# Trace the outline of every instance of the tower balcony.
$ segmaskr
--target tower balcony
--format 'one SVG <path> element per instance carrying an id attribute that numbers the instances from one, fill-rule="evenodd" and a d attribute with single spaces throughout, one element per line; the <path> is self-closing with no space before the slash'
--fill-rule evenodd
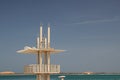
<path id="1" fill-rule="evenodd" d="M 26 65 L 24 68 L 24 72 L 30 74 L 38 74 L 49 73 L 47 74 L 52 73 L 60 73 L 60 65 L 55 65 L 41 64 L 32 64 L 30 65 Z"/>

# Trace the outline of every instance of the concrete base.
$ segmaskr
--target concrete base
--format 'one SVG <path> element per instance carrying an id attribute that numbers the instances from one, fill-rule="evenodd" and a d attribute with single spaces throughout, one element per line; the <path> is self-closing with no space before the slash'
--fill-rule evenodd
<path id="1" fill-rule="evenodd" d="M 50 75 L 49 74 L 45 74 L 43 75 L 37 74 L 36 78 L 37 76 L 37 79 L 35 80 L 50 80 Z"/>

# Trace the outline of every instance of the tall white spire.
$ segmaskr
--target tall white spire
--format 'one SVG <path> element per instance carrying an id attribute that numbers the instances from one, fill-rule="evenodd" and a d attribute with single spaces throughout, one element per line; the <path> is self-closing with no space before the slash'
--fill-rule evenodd
<path id="1" fill-rule="evenodd" d="M 39 33 L 40 37 L 40 39 L 39 42 L 40 40 L 39 45 L 40 45 L 39 48 L 42 48 L 42 25 L 40 25 L 40 35 Z"/>
<path id="2" fill-rule="evenodd" d="M 50 24 L 48 27 L 48 48 L 50 48 Z"/>

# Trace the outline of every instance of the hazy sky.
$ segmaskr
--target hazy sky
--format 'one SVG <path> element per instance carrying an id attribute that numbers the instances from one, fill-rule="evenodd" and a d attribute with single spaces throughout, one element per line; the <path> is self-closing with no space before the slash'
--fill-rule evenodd
<path id="1" fill-rule="evenodd" d="M 32 55 L 20 54 L 15 51 L 25 48 L 23 47 L 26 46 L 32 46 L 30 47 L 36 46 L 36 38 L 39 34 L 39 30 L 40 24 L 41 22 L 43 25 L 44 33 L 48 32 L 47 31 L 47 26 L 49 22 L 51 26 L 51 46 L 58 49 L 62 49 L 67 50 L 66 52 L 54 55 L 51 55 L 51 63 L 54 64 L 60 64 L 61 66 L 61 71 L 64 72 L 82 72 L 86 71 L 101 72 L 120 72 L 120 0 L 0 0 L 0 71 L 8 71 L 23 72 L 23 66 L 27 64 L 35 64 L 36 62 L 36 56 L 31 54 Z"/>

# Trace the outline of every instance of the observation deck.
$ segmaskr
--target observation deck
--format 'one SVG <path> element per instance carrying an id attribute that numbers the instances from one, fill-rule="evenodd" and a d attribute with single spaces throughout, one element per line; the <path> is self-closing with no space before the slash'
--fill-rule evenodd
<path id="1" fill-rule="evenodd" d="M 47 73 L 45 74 L 54 73 L 60 73 L 60 65 L 55 65 L 41 64 L 32 64 L 30 65 L 26 65 L 24 68 L 24 72 L 30 74 L 42 74 L 45 73 L 43 74 Z"/>

